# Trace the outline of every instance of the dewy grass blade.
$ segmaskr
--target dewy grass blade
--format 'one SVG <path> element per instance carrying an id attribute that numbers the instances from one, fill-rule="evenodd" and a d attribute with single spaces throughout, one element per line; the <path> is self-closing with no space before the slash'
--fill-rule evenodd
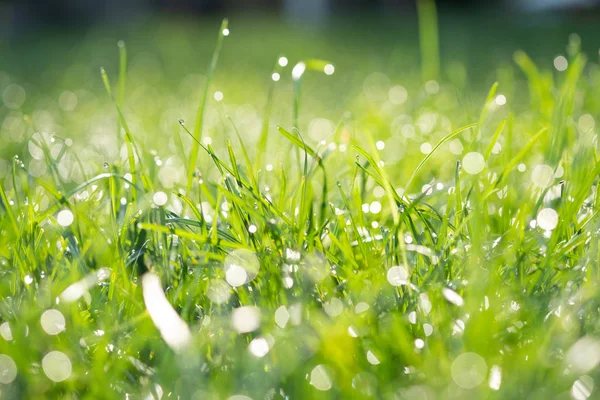
<path id="1" fill-rule="evenodd" d="M 196 166 L 199 147 L 200 136 L 202 132 L 204 121 L 204 113 L 212 79 L 217 67 L 219 57 L 226 31 L 228 35 L 228 19 L 223 19 L 219 32 L 215 48 L 210 65 L 207 72 L 204 89 L 197 112 L 192 136 L 195 140 L 192 146 L 188 163 L 187 181 L 186 192 L 190 193 L 192 186 L 193 178 Z"/>

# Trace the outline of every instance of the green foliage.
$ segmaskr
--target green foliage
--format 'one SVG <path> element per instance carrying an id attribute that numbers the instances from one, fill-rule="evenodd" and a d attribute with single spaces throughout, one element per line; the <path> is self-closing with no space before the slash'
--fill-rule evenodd
<path id="1" fill-rule="evenodd" d="M 421 1 L 423 69 L 415 68 L 402 80 L 391 73 L 377 73 L 355 56 L 356 70 L 334 65 L 305 54 L 284 61 L 277 47 L 274 69 L 249 68 L 265 78 L 245 76 L 243 49 L 256 41 L 229 36 L 225 20 L 206 76 L 188 75 L 177 88 L 149 53 L 128 53 L 119 41 L 119 56 L 88 87 L 71 76 L 56 85 L 58 106 L 25 83 L 0 78 L 4 104 L 0 134 L 7 144 L 0 166 L 5 173 L 0 183 L 0 398 L 120 399 L 125 398 L 324 398 L 548 398 L 560 393 L 584 399 L 600 376 L 599 272 L 597 120 L 600 116 L 600 69 L 593 59 L 588 61 L 572 36 L 564 72 L 536 64 L 523 52 L 514 53 L 515 67 L 503 67 L 487 95 L 455 86 L 439 66 L 435 9 Z M 160 29 L 160 52 L 178 65 L 170 47 L 183 48 L 187 40 L 172 38 L 183 31 L 171 26 Z M 227 47 L 235 44 L 239 64 L 229 70 L 223 59 L 233 61 Z M 196 121 L 189 130 L 184 117 Z"/>

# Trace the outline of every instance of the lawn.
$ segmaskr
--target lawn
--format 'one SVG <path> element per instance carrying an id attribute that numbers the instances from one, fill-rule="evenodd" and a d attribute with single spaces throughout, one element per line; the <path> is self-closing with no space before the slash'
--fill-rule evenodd
<path id="1" fill-rule="evenodd" d="M 594 382 L 600 377 L 599 171 L 600 70 L 596 21 L 581 16 L 565 20 L 514 18 L 508 24 L 488 15 L 466 17 L 440 13 L 439 26 L 431 9 L 424 8 L 419 25 L 412 16 L 347 18 L 316 27 L 289 25 L 268 17 L 233 17 L 225 21 L 164 18 L 90 30 L 47 31 L 0 42 L 0 398 L 113 399 L 481 399 L 597 398 Z"/>

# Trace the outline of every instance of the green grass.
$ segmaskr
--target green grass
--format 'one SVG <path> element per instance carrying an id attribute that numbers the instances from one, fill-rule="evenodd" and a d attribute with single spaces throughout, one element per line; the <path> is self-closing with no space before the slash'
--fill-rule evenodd
<path id="1" fill-rule="evenodd" d="M 586 57 L 577 35 L 569 36 L 565 72 L 552 67 L 552 59 L 562 52 L 562 43 L 536 63 L 515 46 L 500 61 L 476 73 L 464 62 L 444 57 L 445 27 L 441 18 L 440 57 L 432 2 L 421 2 L 423 68 L 418 68 L 419 49 L 402 38 L 363 38 L 349 45 L 343 27 L 299 36 L 300 30 L 268 24 L 229 23 L 230 36 L 210 25 L 198 39 L 186 24 L 161 23 L 156 30 L 141 28 L 124 43 L 108 42 L 111 32 L 99 31 L 67 51 L 62 35 L 46 38 L 48 68 L 29 65 L 41 52 L 2 44 L 12 61 L 3 60 L 0 77 L 1 159 L 0 204 L 0 398 L 120 399 L 173 398 L 187 399 L 340 398 L 426 399 L 447 398 L 595 398 L 594 384 L 600 377 L 599 261 L 598 132 L 600 78 L 596 49 Z M 196 63 L 193 43 L 199 42 L 202 65 Z M 418 42 L 414 24 L 404 28 Z M 208 50 L 218 35 L 212 62 Z"/>

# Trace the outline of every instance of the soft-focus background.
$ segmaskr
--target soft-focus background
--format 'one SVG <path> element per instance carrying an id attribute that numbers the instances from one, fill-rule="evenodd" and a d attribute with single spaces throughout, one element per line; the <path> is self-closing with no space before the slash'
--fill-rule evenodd
<path id="1" fill-rule="evenodd" d="M 599 249 L 598 120 L 600 113 L 600 7 L 596 0 L 437 1 L 437 21 L 433 2 L 401 0 L 122 0 L 0 1 L 0 329 L 0 398 L 233 399 L 363 398 L 408 399 L 552 398 L 593 399 L 600 381 Z M 218 36 L 223 44 L 213 75 L 209 67 Z M 177 341 L 191 332 L 193 344 L 178 355 Z M 184 129 L 195 130 L 205 147 L 199 151 Z M 112 84 L 113 103 L 102 83 L 101 66 Z M 219 29 L 222 17 L 229 17 L 228 29 Z"/>
<path id="2" fill-rule="evenodd" d="M 250 142 L 257 138 L 262 110 L 274 62 L 284 54 L 292 64 L 303 59 L 326 59 L 336 66 L 335 79 L 318 75 L 306 80 L 303 92 L 311 99 L 303 104 L 300 127 L 307 132 L 312 124 L 315 140 L 331 131 L 345 112 L 357 102 L 376 102 L 384 98 L 391 87 L 399 85 L 413 94 L 421 85 L 418 25 L 415 2 L 411 0 L 157 0 L 102 1 L 82 0 L 1 0 L 0 5 L 0 90 L 4 95 L 0 110 L 2 155 L 15 155 L 26 134 L 26 124 L 20 114 L 31 114 L 38 130 L 60 134 L 64 131 L 90 138 L 90 144 L 113 141 L 114 116 L 103 90 L 98 68 L 103 67 L 114 77 L 118 66 L 117 40 L 124 40 L 128 46 L 129 66 L 125 106 L 132 123 L 143 139 L 151 132 L 154 145 L 159 135 L 171 136 L 179 118 L 192 119 L 202 91 L 204 75 L 211 56 L 220 19 L 226 15 L 231 21 L 231 35 L 222 52 L 213 88 L 224 94 L 226 113 L 237 113 Z M 567 52 L 566 46 L 570 34 L 576 32 L 576 44 L 596 61 L 600 45 L 598 0 L 439 0 L 441 78 L 458 89 L 463 97 L 460 104 L 442 101 L 444 106 L 460 108 L 464 123 L 473 115 L 492 82 L 499 79 L 524 80 L 512 70 L 512 55 L 516 49 L 525 50 L 534 61 L 550 67 L 555 58 Z M 278 89 L 277 123 L 284 124 L 291 119 L 291 83 L 286 69 Z M 214 125 L 222 125 L 218 112 L 208 104 L 211 121 L 206 128 L 209 133 Z M 115 143 L 108 143 L 108 159 L 116 152 Z M 513 104 L 526 99 L 517 95 Z"/>

